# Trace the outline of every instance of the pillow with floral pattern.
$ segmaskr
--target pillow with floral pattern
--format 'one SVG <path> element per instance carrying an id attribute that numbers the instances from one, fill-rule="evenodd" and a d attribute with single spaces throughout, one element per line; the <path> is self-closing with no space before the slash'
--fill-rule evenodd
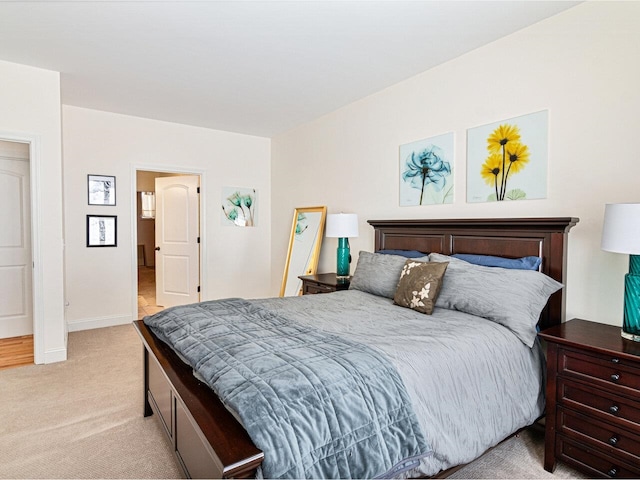
<path id="1" fill-rule="evenodd" d="M 432 313 L 436 300 L 442 285 L 442 280 L 449 262 L 432 262 L 426 263 L 413 260 L 407 260 L 403 268 L 394 297 L 394 303 L 429 315 Z"/>

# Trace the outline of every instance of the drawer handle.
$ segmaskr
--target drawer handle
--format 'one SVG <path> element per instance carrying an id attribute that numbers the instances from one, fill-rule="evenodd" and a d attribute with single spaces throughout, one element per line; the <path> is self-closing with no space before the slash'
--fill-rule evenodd
<path id="1" fill-rule="evenodd" d="M 615 477 L 617 474 L 618 473 L 617 468 L 613 467 L 607 472 L 607 475 L 610 477 Z"/>
<path id="2" fill-rule="evenodd" d="M 618 382 L 620 378 L 620 374 L 612 374 L 610 377 L 612 382 Z"/>
<path id="3" fill-rule="evenodd" d="M 615 446 L 617 444 L 618 440 L 618 439 L 614 434 L 608 441 L 610 445 Z"/>
<path id="4" fill-rule="evenodd" d="M 610 413 L 615 414 L 619 411 L 619 407 L 617 405 L 613 405 L 609 407 L 609 409 Z"/>
<path id="5" fill-rule="evenodd" d="M 612 363 L 617 364 L 621 363 L 620 362 L 620 359 L 618 358 L 612 358 Z"/>

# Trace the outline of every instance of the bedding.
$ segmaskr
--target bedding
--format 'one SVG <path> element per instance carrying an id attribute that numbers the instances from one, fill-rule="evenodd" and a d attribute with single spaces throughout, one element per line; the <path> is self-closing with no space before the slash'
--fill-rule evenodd
<path id="1" fill-rule="evenodd" d="M 209 385 L 226 405 L 237 413 L 256 446 L 266 452 L 262 473 L 267 478 L 365 478 L 394 476 L 418 465 L 421 458 L 431 454 L 420 427 L 403 383 L 396 370 L 383 354 L 363 344 L 284 319 L 273 311 L 241 299 L 227 299 L 171 308 L 144 320 L 158 336 L 167 342 L 192 365 L 199 378 Z"/>
<path id="2" fill-rule="evenodd" d="M 535 270 L 539 270 L 541 263 L 541 257 L 535 256 L 529 256 L 518 258 L 508 258 L 488 255 L 466 254 L 459 254 L 457 253 L 450 256 L 460 259 L 473 264 L 491 267 L 498 267 L 510 269 Z"/>
<path id="3" fill-rule="evenodd" d="M 321 295 L 251 300 L 250 304 L 272 313 L 290 324 L 309 328 L 366 346 L 384 355 L 393 365 L 402 379 L 426 441 L 434 453 L 421 459 L 414 470 L 391 472 L 398 477 L 435 474 L 441 470 L 471 461 L 513 432 L 533 422 L 543 412 L 544 398 L 542 385 L 543 359 L 537 341 L 531 349 L 520 342 L 512 331 L 493 321 L 451 309 L 435 308 L 431 316 L 394 305 L 392 299 L 357 290 L 349 290 Z"/>
<path id="4" fill-rule="evenodd" d="M 394 297 L 394 303 L 400 306 L 409 308 L 430 315 L 432 312 L 442 284 L 442 280 L 448 264 L 447 262 L 419 262 L 411 260 L 407 260 L 403 268 Z"/>
<path id="5" fill-rule="evenodd" d="M 360 251 L 358 259 L 354 273 L 350 283 L 349 289 L 353 289 L 392 299 L 395 294 L 401 272 L 407 258 L 399 255 L 374 253 L 364 251 Z M 429 257 L 427 256 L 415 258 L 416 261 L 429 262 Z"/>
<path id="6" fill-rule="evenodd" d="M 436 301 L 436 307 L 453 309 L 492 320 L 510 329 L 525 345 L 532 347 L 537 337 L 536 327 L 542 311 L 551 295 L 562 288 L 562 284 L 537 271 L 508 269 L 475 265 L 453 257 L 432 252 L 429 257 L 432 262 L 449 262 L 440 293 Z"/>

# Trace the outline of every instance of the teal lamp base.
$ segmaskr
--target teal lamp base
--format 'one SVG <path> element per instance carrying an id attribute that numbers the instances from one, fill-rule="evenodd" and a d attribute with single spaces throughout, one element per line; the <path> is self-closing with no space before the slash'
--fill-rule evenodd
<path id="1" fill-rule="evenodd" d="M 337 278 L 345 278 L 349 277 L 350 273 L 350 264 L 351 260 L 349 243 L 347 238 L 339 238 L 337 252 Z"/>
<path id="2" fill-rule="evenodd" d="M 640 342 L 640 255 L 630 255 L 629 260 L 629 273 L 625 275 L 624 317 L 622 330 L 621 334 L 623 338 L 633 341 Z"/>

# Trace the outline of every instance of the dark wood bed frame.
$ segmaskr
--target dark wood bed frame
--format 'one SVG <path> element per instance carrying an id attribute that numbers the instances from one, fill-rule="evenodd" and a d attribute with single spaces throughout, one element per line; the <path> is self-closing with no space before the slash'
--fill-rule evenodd
<path id="1" fill-rule="evenodd" d="M 144 344 L 144 416 L 157 414 L 171 442 L 173 449 L 188 478 L 245 478 L 254 476 L 264 457 L 264 453 L 257 448 L 239 422 L 224 406 L 210 388 L 196 379 L 191 368 L 183 362 L 170 347 L 156 337 L 140 319 L 134 323 Z M 542 257 L 541 272 L 565 284 L 567 238 L 569 230 L 577 223 L 577 218 L 476 219 L 416 220 L 370 220 L 375 232 L 375 249 L 404 249 L 447 254 L 466 253 L 493 255 L 515 258 L 532 255 Z M 565 301 L 565 288 L 551 297 L 540 318 L 540 327 L 544 328 L 561 323 L 564 319 Z"/>

